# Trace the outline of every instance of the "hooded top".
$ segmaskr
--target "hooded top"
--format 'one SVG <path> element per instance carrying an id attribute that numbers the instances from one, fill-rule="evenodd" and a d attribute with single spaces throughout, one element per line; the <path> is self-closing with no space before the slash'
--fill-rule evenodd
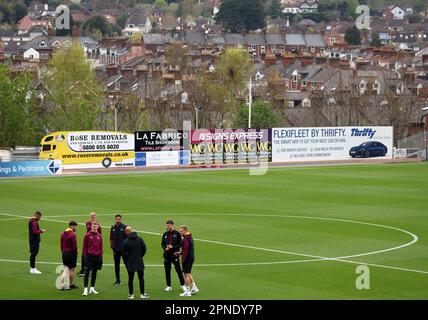
<path id="1" fill-rule="evenodd" d="M 182 258 L 182 262 L 185 263 L 191 263 L 195 260 L 194 253 L 194 243 L 192 235 L 190 232 L 189 232 L 184 235 L 183 239 Z"/>
<path id="2" fill-rule="evenodd" d="M 142 271 L 144 268 L 144 264 L 143 257 L 145 254 L 147 249 L 143 239 L 138 236 L 136 232 L 131 232 L 124 241 L 122 247 L 122 254 L 126 267 L 129 272 Z"/>
<path id="3" fill-rule="evenodd" d="M 102 236 L 99 232 L 89 232 L 84 236 L 83 247 L 83 256 L 103 256 Z"/>
<path id="4" fill-rule="evenodd" d="M 67 228 L 61 235 L 61 241 L 60 239 L 62 253 L 73 253 L 77 254 L 78 253 L 77 242 L 77 238 L 75 233 L 73 229 L 69 228 Z"/>

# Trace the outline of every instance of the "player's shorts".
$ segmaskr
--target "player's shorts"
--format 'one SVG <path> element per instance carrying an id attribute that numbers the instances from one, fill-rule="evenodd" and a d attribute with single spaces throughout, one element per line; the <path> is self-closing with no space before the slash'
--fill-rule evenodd
<path id="1" fill-rule="evenodd" d="M 63 253 L 62 256 L 63 265 L 68 267 L 69 268 L 75 268 L 77 264 L 77 254 L 72 252 L 65 252 L 67 253 Z"/>
<path id="2" fill-rule="evenodd" d="M 182 269 L 183 273 L 191 273 L 192 268 L 194 261 L 187 261 L 182 264 Z"/>
<path id="3" fill-rule="evenodd" d="M 85 268 L 87 268 L 90 270 L 101 270 L 102 268 L 103 260 L 102 256 L 87 256 L 84 258 Z"/>

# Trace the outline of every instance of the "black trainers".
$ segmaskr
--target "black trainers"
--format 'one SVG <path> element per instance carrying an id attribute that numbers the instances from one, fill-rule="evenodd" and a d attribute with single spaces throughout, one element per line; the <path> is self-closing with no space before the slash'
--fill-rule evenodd
<path id="1" fill-rule="evenodd" d="M 112 285 L 117 286 L 121 285 L 121 281 L 120 280 L 116 280 L 116 282 Z"/>
<path id="2" fill-rule="evenodd" d="M 73 284 L 73 285 L 70 286 L 70 289 L 78 289 L 78 286 L 77 286 Z"/>

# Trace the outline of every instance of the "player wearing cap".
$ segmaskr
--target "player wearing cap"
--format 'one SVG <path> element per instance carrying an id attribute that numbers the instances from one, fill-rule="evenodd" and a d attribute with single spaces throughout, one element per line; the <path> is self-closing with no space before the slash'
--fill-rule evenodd
<path id="1" fill-rule="evenodd" d="M 165 274 L 167 287 L 165 289 L 166 292 L 172 291 L 171 282 L 171 264 L 174 264 L 175 270 L 179 278 L 180 284 L 184 292 L 186 290 L 184 284 L 185 284 L 184 279 L 180 265 L 179 256 L 175 255 L 178 251 L 179 254 L 182 243 L 182 238 L 180 233 L 175 230 L 174 223 L 171 219 L 166 222 L 166 227 L 167 231 L 162 235 L 161 245 L 164 251 L 163 253 Z"/>

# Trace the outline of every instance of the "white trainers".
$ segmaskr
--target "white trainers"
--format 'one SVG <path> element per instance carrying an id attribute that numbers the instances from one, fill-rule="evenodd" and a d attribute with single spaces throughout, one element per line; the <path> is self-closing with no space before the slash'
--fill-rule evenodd
<path id="1" fill-rule="evenodd" d="M 97 295 L 99 292 L 96 291 L 94 287 L 91 287 L 89 291 L 89 294 L 93 294 Z"/>
<path id="2" fill-rule="evenodd" d="M 84 290 L 82 294 L 82 296 L 88 296 L 88 288 L 84 288 Z"/>
<path id="3" fill-rule="evenodd" d="M 166 292 L 171 292 L 172 291 L 172 287 L 168 286 L 163 290 Z"/>
<path id="4" fill-rule="evenodd" d="M 200 292 L 199 291 L 199 289 L 195 286 L 193 286 L 191 290 L 191 292 L 192 294 Z"/>
<path id="5" fill-rule="evenodd" d="M 190 291 L 186 291 L 181 294 L 179 295 L 182 297 L 190 297 L 191 296 L 191 292 Z"/>
<path id="6" fill-rule="evenodd" d="M 35 268 L 31 268 L 30 270 L 30 274 L 42 274 L 42 272 L 41 272 Z"/>
<path id="7" fill-rule="evenodd" d="M 134 295 L 128 295 L 128 299 L 130 300 L 134 300 Z"/>
<path id="8" fill-rule="evenodd" d="M 147 299 L 151 297 L 146 293 L 142 294 L 140 296 L 141 299 Z"/>
<path id="9" fill-rule="evenodd" d="M 187 287 L 184 285 L 182 286 L 181 287 L 184 293 L 185 292 L 187 291 Z"/>

